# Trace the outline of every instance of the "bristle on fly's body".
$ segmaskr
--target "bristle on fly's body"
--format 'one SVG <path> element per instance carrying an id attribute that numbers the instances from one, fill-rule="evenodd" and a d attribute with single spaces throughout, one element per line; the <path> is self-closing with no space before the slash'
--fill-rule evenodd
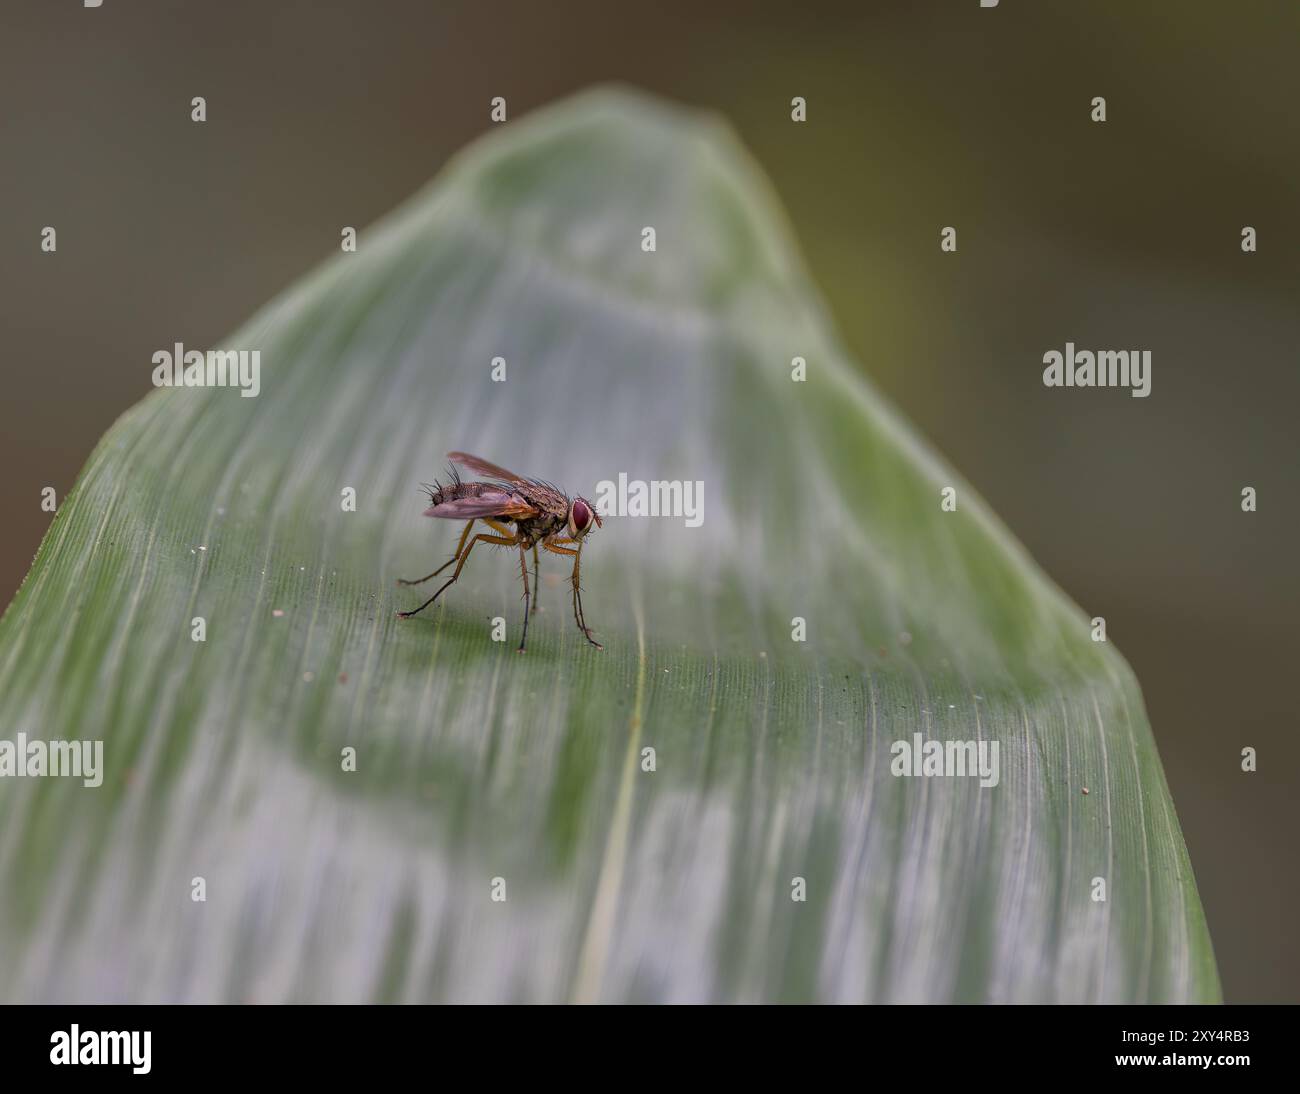
<path id="1" fill-rule="evenodd" d="M 460 496 L 457 492 L 462 484 L 459 474 L 454 465 L 448 464 L 450 482 L 445 486 L 437 479 L 432 485 L 423 483 L 421 487 L 429 498 L 430 506 L 435 506 Z"/>

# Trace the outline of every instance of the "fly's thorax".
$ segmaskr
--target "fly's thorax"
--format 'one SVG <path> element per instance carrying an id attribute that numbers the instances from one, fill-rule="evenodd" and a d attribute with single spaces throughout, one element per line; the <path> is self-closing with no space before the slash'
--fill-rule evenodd
<path id="1" fill-rule="evenodd" d="M 544 513 L 537 516 L 516 522 L 517 533 L 525 547 L 530 547 L 535 543 L 566 528 L 566 518 Z"/>

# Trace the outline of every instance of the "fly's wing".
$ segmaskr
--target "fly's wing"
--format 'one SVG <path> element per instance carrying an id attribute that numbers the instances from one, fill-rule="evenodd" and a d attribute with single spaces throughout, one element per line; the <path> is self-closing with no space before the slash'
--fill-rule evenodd
<path id="1" fill-rule="evenodd" d="M 506 491 L 488 488 L 469 496 L 451 497 L 437 501 L 423 512 L 424 516 L 460 520 L 468 520 L 482 518 L 501 518 L 516 521 L 538 515 L 539 510 L 519 496 Z"/>
<path id="2" fill-rule="evenodd" d="M 519 501 L 530 509 L 526 516 L 532 516 L 542 512 L 562 518 L 566 517 L 569 509 L 569 498 L 553 484 L 517 475 L 498 465 L 467 453 L 457 451 L 448 453 L 450 460 L 463 466 L 475 473 L 517 488 Z"/>
<path id="3" fill-rule="evenodd" d="M 515 483 L 524 483 L 530 481 L 491 462 L 463 452 L 453 451 L 448 454 L 448 459 L 465 467 L 474 473 L 497 481 Z"/>

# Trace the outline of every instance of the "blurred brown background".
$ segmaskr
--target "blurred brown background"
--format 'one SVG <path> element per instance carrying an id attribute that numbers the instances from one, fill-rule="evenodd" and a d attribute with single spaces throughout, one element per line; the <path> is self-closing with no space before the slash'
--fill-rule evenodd
<path id="1" fill-rule="evenodd" d="M 1137 671 L 1195 867 L 1228 1001 L 1300 1001 L 1297 856 L 1296 582 L 1298 361 L 1300 5 L 1010 1 L 982 11 L 975 0 L 828 5 L 570 4 L 105 0 L 104 5 L 5 0 L 0 48 L 0 314 L 4 329 L 0 601 L 18 586 L 50 518 L 38 505 L 43 485 L 65 494 L 101 433 L 149 389 L 150 353 L 164 345 L 209 346 L 337 246 L 342 225 L 364 227 L 429 179 L 452 152 L 488 128 L 489 99 L 505 95 L 512 117 L 594 82 L 620 80 L 726 115 L 772 178 L 846 342 L 875 381 L 991 503 L 1049 573 L 1107 630 Z M 1043 388 L 1041 356 L 1071 340 L 1082 348 L 1151 348 L 1153 394 Z M 939 230 L 958 228 L 958 254 L 940 254 Z M 807 97 L 809 122 L 789 122 L 791 96 Z M 1242 746 L 1259 749 L 1259 772 L 1239 772 Z M 40 253 L 42 226 L 58 228 L 58 254 Z M 1258 254 L 1240 252 L 1242 226 L 1258 228 Z M 1259 512 L 1239 511 L 1243 485 L 1258 488 Z M 1093 95 L 1107 97 L 1108 122 L 1088 120 Z M 192 96 L 207 97 L 208 122 L 190 122 Z"/>

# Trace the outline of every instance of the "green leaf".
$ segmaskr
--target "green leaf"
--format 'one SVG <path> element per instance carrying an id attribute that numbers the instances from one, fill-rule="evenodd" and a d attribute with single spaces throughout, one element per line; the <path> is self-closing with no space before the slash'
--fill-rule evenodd
<path id="1" fill-rule="evenodd" d="M 125 415 L 104 438 L 60 511 L 0 629 L 0 722 L 10 737 L 104 741 L 103 783 L 17 776 L 0 782 L 0 951 L 7 955 L 3 995 L 12 1000 L 550 1000 L 1211 1001 L 1220 998 L 1212 951 L 1182 837 L 1132 672 L 961 481 L 880 398 L 840 347 L 762 177 L 723 125 L 603 89 L 482 138 L 430 187 L 249 322 L 219 348 L 261 350 L 261 390 L 161 388 Z M 481 546 L 436 608 L 405 621 L 393 614 L 424 598 L 393 579 L 425 573 L 450 556 L 460 526 L 424 519 L 419 484 L 440 474 L 450 449 L 471 451 L 591 498 L 600 479 L 702 481 L 703 519 L 610 517 L 583 550 L 584 609 L 606 650 L 588 647 L 571 618 L 566 560 L 548 555 L 526 656 L 514 653 L 522 613 L 517 555 Z M 923 739 L 998 743 L 1001 779 L 893 776 L 892 744 Z M 508 641 L 492 641 L 492 618 L 507 619 Z M 492 382 L 492 358 L 505 358 L 507 382 Z M 793 357 L 807 361 L 807 382 L 791 380 Z"/>

